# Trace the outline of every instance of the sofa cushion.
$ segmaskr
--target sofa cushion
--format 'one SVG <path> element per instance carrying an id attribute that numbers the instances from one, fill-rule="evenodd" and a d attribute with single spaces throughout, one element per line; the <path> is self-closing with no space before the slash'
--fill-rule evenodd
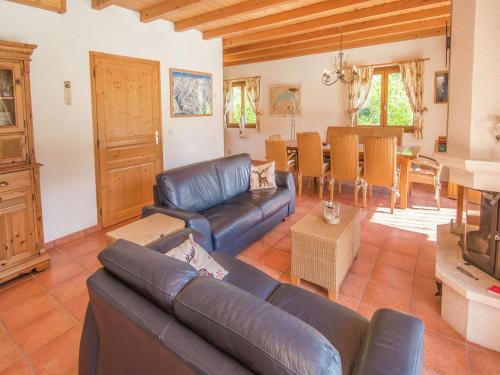
<path id="1" fill-rule="evenodd" d="M 250 171 L 252 162 L 249 154 L 239 154 L 213 160 L 218 175 L 223 193 L 224 199 L 227 200 L 249 189 L 250 183 Z"/>
<path id="2" fill-rule="evenodd" d="M 156 177 L 158 194 L 161 205 L 178 208 L 184 210 L 197 212 L 202 211 L 223 202 L 224 198 L 215 165 L 212 161 L 208 161 L 169 170 L 161 173 Z"/>
<path id="3" fill-rule="evenodd" d="M 102 251 L 97 257 L 106 270 L 124 283 L 167 311 L 171 312 L 173 298 L 185 285 L 198 276 L 197 271 L 191 266 L 181 261 L 165 256 L 158 252 L 148 248 L 123 240 L 119 240 L 114 243 Z"/>
<path id="4" fill-rule="evenodd" d="M 214 249 L 217 249 L 229 244 L 233 241 L 237 241 L 240 236 L 255 226 L 261 223 L 262 219 L 262 211 L 250 203 L 247 202 L 239 204 L 224 204 L 213 207 L 201 212 L 209 222 L 211 227 Z"/>
<path id="5" fill-rule="evenodd" d="M 250 189 L 251 191 L 263 189 L 269 189 L 277 187 L 276 183 L 275 174 L 275 163 L 273 160 L 272 162 L 254 166 L 252 164 L 251 170 Z"/>
<path id="6" fill-rule="evenodd" d="M 362 344 L 368 330 L 369 322 L 359 314 L 341 305 L 328 300 L 303 289 L 287 284 L 281 284 L 270 297 L 267 301 L 287 312 L 313 327 L 323 334 L 339 352 L 342 360 L 343 375 L 350 374 L 355 364 L 355 360 L 362 347 Z"/>
<path id="7" fill-rule="evenodd" d="M 315 329 L 300 320 L 268 303 L 230 284 L 211 278 L 197 278 L 186 286 L 174 299 L 174 315 L 178 320 L 211 343 L 255 372 L 261 374 L 322 374 L 337 375 L 341 374 L 341 366 L 339 354 L 326 338 Z"/>
<path id="8" fill-rule="evenodd" d="M 222 280 L 229 272 L 208 254 L 199 244 L 194 241 L 192 233 L 187 239 L 176 247 L 168 251 L 165 255 L 185 262 L 195 268 L 201 276 L 213 277 L 217 279 Z"/>
<path id="9" fill-rule="evenodd" d="M 223 280 L 261 299 L 267 299 L 272 292 L 278 287 L 279 282 L 258 269 L 245 263 L 234 257 L 217 251 L 211 254 L 215 260 L 229 272 L 224 278 Z"/>
<path id="10" fill-rule="evenodd" d="M 262 210 L 263 218 L 264 220 L 271 216 L 290 203 L 291 197 L 291 191 L 287 188 L 279 188 L 266 189 L 249 191 L 245 192 L 230 200 L 227 202 L 236 205 L 244 203 L 250 203 L 258 207 Z"/>

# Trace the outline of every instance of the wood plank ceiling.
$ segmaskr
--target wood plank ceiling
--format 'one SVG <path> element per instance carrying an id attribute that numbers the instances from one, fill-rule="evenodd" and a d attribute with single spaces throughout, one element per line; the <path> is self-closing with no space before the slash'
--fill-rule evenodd
<path id="1" fill-rule="evenodd" d="M 141 22 L 149 22 L 159 19 L 164 19 L 174 23 L 176 31 L 180 32 L 191 29 L 196 29 L 202 32 L 205 39 L 222 38 L 224 49 L 224 66 L 231 66 L 339 50 L 340 44 L 340 30 L 343 35 L 343 45 L 345 49 L 441 35 L 445 34 L 446 24 L 451 22 L 451 0 L 195 0 L 92 0 L 93 9 L 103 9 L 111 5 L 119 6 L 139 12 Z"/>

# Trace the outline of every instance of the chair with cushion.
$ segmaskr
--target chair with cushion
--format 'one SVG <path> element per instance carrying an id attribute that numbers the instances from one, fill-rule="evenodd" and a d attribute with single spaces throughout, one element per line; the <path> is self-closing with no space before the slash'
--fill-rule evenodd
<path id="1" fill-rule="evenodd" d="M 325 178 L 329 176 L 330 171 L 330 167 L 329 163 L 324 161 L 323 154 L 323 148 L 320 136 L 320 134 L 316 132 L 303 132 L 297 134 L 298 158 L 298 192 L 300 196 L 302 193 L 302 185 L 304 177 L 315 178 L 319 178 L 319 198 L 322 199 L 323 193 L 323 187 Z"/>
<path id="2" fill-rule="evenodd" d="M 396 137 L 384 137 L 366 136 L 364 139 L 364 157 L 363 178 L 369 187 L 369 197 L 372 198 L 372 187 L 375 186 L 385 187 L 390 189 L 390 206 L 391 214 L 394 213 L 395 197 L 398 192 L 398 184 L 399 182 L 397 164 L 397 141 Z M 366 205 L 366 190 L 363 196 L 363 204 Z"/>
<path id="3" fill-rule="evenodd" d="M 293 172 L 295 170 L 296 162 L 295 158 L 296 154 L 288 154 L 285 141 L 280 139 L 278 140 L 273 140 L 269 139 L 265 141 L 266 151 L 266 160 L 269 162 L 274 161 L 276 170 L 281 170 Z"/>
<path id="4" fill-rule="evenodd" d="M 359 162 L 359 143 L 357 135 L 337 135 L 331 135 L 328 142 L 330 145 L 330 172 L 331 176 L 330 183 L 330 200 L 333 201 L 334 185 L 337 180 L 339 193 L 341 193 L 341 185 L 343 181 L 349 181 L 353 182 L 354 188 L 354 203 L 357 207 L 358 193 L 360 184 L 363 190 L 363 195 L 366 189 L 366 185 L 361 182 L 361 170 Z"/>
<path id="5" fill-rule="evenodd" d="M 440 177 L 442 169 L 442 165 L 437 160 L 427 156 L 420 155 L 416 160 L 412 160 L 410 168 L 409 177 L 409 192 L 411 196 L 413 182 L 428 184 L 434 186 L 435 192 L 435 197 L 437 209 L 440 210 L 440 192 L 441 186 L 440 181 Z"/>
<path id="6" fill-rule="evenodd" d="M 363 125 L 354 127 L 348 126 L 332 126 L 327 128 L 327 139 L 334 134 L 358 134 L 360 144 L 362 144 L 365 136 L 376 136 L 391 137 L 393 136 L 397 138 L 397 145 L 401 146 L 403 142 L 404 132 L 403 127 L 397 127 L 389 126 L 385 127 L 375 126 L 364 126 Z"/>
<path id="7" fill-rule="evenodd" d="M 295 206 L 295 188 L 292 173 L 284 171 L 276 171 L 275 178 L 277 187 L 249 191 L 252 160 L 248 154 L 240 154 L 185 166 L 162 172 L 157 176 L 154 191 L 155 206 L 143 208 L 143 216 L 157 212 L 166 214 L 184 220 L 187 226 L 195 229 L 212 240 L 213 250 L 236 254 L 258 239 L 294 212 Z"/>
<path id="8" fill-rule="evenodd" d="M 229 272 L 221 281 L 200 275 L 190 264 L 164 255 L 193 233 L 196 240 L 203 242 L 201 236 L 188 228 L 155 244 L 154 249 L 119 240 L 100 253 L 99 259 L 103 267 L 88 278 L 89 300 L 80 344 L 79 375 L 188 374 L 248 375 L 253 374 L 365 375 L 378 374 L 418 375 L 423 374 L 423 342 L 424 326 L 419 319 L 393 310 L 383 309 L 376 311 L 370 321 L 348 308 L 290 284 L 282 284 L 252 266 L 220 252 L 211 253 L 214 259 Z"/>

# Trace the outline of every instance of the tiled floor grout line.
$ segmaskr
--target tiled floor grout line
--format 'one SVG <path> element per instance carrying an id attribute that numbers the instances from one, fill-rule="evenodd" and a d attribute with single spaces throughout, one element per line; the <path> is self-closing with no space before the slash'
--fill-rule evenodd
<path id="1" fill-rule="evenodd" d="M 374 270 L 376 261 L 375 262 L 372 266 L 366 282 L 364 286 L 363 292 L 360 297 L 357 303 L 356 308 L 356 312 L 359 308 L 362 300 L 366 291 L 368 284 L 369 283 Z M 363 241 L 360 241 L 360 247 L 362 242 Z M 378 250 L 381 251 L 381 249 Z M 359 254 L 359 249 L 358 252 Z"/>
<path id="2" fill-rule="evenodd" d="M 11 329 L 4 324 L 3 324 L 7 333 L 12 341 L 15 345 L 17 350 L 18 350 L 21 355 L 21 359 L 17 362 L 24 361 L 29 364 L 29 366 L 32 372 L 32 373 L 36 375 L 36 372 L 34 367 L 31 361 L 29 354 L 25 352 L 22 349 L 14 338 L 10 330 Z M 2 371 L 9 369 L 7 368 Z"/>

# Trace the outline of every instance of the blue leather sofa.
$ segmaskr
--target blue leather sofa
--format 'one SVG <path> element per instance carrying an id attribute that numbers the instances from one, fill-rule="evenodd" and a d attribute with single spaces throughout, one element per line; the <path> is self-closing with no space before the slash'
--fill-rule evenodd
<path id="1" fill-rule="evenodd" d="M 86 315 L 80 347 L 79 375 L 153 375 L 164 374 L 187 375 L 201 374 L 236 375 L 264 374 L 269 375 L 421 375 L 423 371 L 423 349 L 424 325 L 419 319 L 393 310 L 383 309 L 376 311 L 371 321 L 346 307 L 290 284 L 283 284 L 237 258 L 217 251 L 212 253 L 213 258 L 229 272 L 222 281 L 201 276 L 188 264 L 163 254 L 187 239 L 190 232 L 199 244 L 205 247 L 211 241 L 188 228 L 143 247 L 120 239 L 98 255 L 103 267 L 90 276 L 87 282 L 90 299 Z"/>
<path id="2" fill-rule="evenodd" d="M 292 174 L 284 171 L 276 171 L 276 180 L 277 188 L 254 191 L 249 191 L 252 160 L 248 154 L 239 154 L 189 165 L 162 172 L 157 176 L 154 191 L 155 206 L 148 206 L 143 209 L 142 217 L 158 212 L 182 219 L 190 227 L 212 240 L 212 249 L 233 255 L 238 253 L 294 212 L 295 206 L 295 187 Z"/>

